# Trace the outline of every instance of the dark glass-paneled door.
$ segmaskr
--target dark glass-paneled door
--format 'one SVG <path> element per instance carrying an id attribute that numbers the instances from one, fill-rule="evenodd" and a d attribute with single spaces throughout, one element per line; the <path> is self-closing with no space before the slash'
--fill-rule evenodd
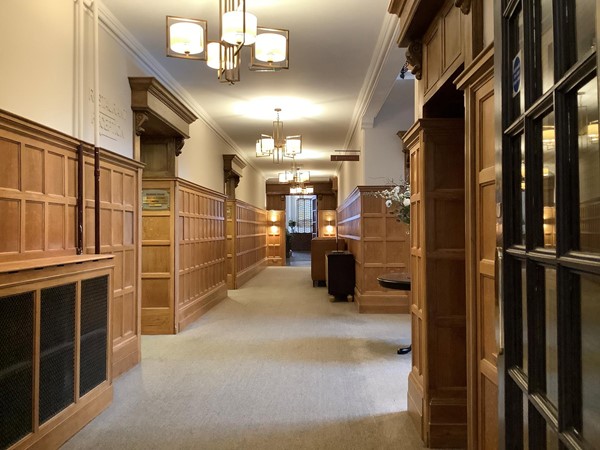
<path id="1" fill-rule="evenodd" d="M 597 70 L 598 0 L 496 0 L 496 24 L 501 41 L 497 46 L 501 76 L 497 86 L 501 88 L 501 105 L 496 114 L 501 121 L 503 282 L 502 297 L 504 358 L 501 379 L 501 441 L 506 449 L 563 449 L 600 448 L 600 168 L 598 79 Z"/>

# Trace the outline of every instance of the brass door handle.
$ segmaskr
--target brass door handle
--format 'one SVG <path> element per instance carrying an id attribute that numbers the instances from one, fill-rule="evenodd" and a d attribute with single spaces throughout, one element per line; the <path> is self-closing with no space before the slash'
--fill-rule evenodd
<path id="1" fill-rule="evenodd" d="M 503 308 L 504 304 L 503 297 L 503 271 L 502 267 L 503 257 L 502 247 L 496 247 L 494 266 L 495 275 L 496 319 L 496 341 L 499 355 L 503 354 L 504 348 L 504 315 Z"/>

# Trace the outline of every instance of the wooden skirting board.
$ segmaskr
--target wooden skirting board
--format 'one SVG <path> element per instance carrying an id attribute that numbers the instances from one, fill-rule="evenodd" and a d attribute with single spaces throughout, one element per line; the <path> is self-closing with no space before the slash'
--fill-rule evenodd
<path id="1" fill-rule="evenodd" d="M 370 293 L 361 294 L 358 290 L 355 290 L 355 302 L 359 313 L 396 314 L 409 314 L 409 303 L 408 296 L 405 294 L 395 295 L 390 292 Z"/>
<path id="2" fill-rule="evenodd" d="M 222 283 L 214 290 L 200 297 L 184 306 L 179 309 L 178 331 L 181 331 L 203 315 L 227 297 L 227 287 L 225 283 Z"/>
<path id="3" fill-rule="evenodd" d="M 261 271 L 265 269 L 268 265 L 268 261 L 265 257 L 265 259 L 260 261 L 254 265 L 238 273 L 235 278 L 235 287 L 230 287 L 230 289 L 237 289 L 239 288 L 255 276 Z"/>

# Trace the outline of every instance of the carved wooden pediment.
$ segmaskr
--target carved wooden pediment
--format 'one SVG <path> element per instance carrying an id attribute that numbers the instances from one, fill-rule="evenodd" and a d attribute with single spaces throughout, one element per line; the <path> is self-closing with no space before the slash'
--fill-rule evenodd
<path id="1" fill-rule="evenodd" d="M 195 114 L 175 97 L 172 93 L 153 77 L 130 77 L 129 81 L 131 89 L 131 107 L 134 112 L 135 124 L 135 131 L 138 136 L 144 135 L 158 137 L 171 137 L 177 139 L 177 155 L 181 153 L 183 145 L 183 140 L 189 138 L 189 125 L 198 118 Z"/>

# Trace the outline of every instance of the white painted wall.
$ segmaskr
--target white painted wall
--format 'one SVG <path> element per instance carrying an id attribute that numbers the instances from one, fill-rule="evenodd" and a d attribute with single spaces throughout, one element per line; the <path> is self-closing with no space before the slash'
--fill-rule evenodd
<path id="1" fill-rule="evenodd" d="M 0 28 L 0 59 L 2 67 L 0 71 L 0 108 L 73 136 L 74 74 L 74 3 L 70 1 L 62 1 L 2 0 L 1 8 L 2 24 Z"/>
<path id="2" fill-rule="evenodd" d="M 338 175 L 338 206 L 343 203 L 348 196 L 358 185 L 362 185 L 365 183 L 364 172 L 364 132 L 358 124 L 348 148 L 361 150 L 359 162 L 346 162 L 342 163 L 337 175 Z"/>
<path id="3" fill-rule="evenodd" d="M 349 194 L 359 185 L 376 185 L 385 184 L 390 180 L 398 181 L 404 178 L 404 159 L 401 142 L 397 135 L 398 131 L 408 129 L 414 122 L 415 81 L 411 79 L 397 81 L 391 91 L 376 117 L 372 128 L 359 129 L 355 131 L 350 147 L 354 149 L 361 148 L 360 162 L 346 162 L 342 164 L 338 174 L 338 205 L 342 204 Z"/>
<path id="4" fill-rule="evenodd" d="M 76 55 L 77 34 L 76 29 L 78 3 L 67 0 L 2 0 L 1 13 L 4 20 L 0 30 L 0 59 L 2 66 L 0 73 L 0 108 L 88 142 L 94 143 L 93 18 L 90 10 L 85 9 L 83 25 L 83 60 L 78 67 Z M 131 54 L 119 35 L 101 23 L 99 30 L 100 118 L 100 135 L 99 146 L 133 159 L 133 116 L 130 105 L 131 95 L 128 76 L 158 76 L 150 64 L 141 63 L 138 55 Z M 190 126 L 190 136 L 178 161 L 179 176 L 219 192 L 224 192 L 222 155 L 236 152 L 205 120 L 199 119 Z M 264 208 L 266 203 L 265 180 L 261 174 L 248 164 L 236 192 L 237 198 L 258 207 Z M 77 73 L 81 74 L 83 89 L 81 102 L 77 101 Z"/>
<path id="5" fill-rule="evenodd" d="M 375 119 L 373 128 L 365 128 L 365 185 L 378 185 L 387 184 L 391 181 L 397 182 L 404 178 L 404 156 L 401 141 L 397 135 L 398 131 L 407 129 L 414 123 L 414 82 L 411 78 L 403 80 L 397 80 L 388 97 Z"/>

